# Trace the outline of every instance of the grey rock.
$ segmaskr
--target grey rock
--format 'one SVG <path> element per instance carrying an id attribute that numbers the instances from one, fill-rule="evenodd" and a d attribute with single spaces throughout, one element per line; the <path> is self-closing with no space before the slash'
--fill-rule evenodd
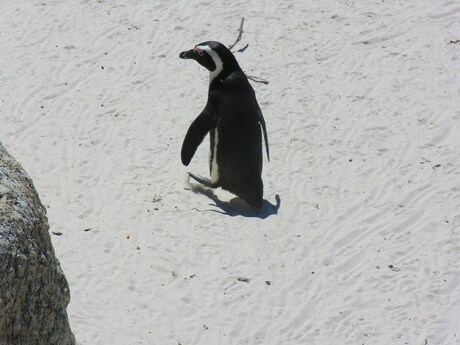
<path id="1" fill-rule="evenodd" d="M 52 247 L 49 231 L 49 227 L 45 209 L 41 202 L 30 178 L 19 163 L 10 155 L 0 143 L 0 345 L 58 345 L 74 345 L 76 342 L 69 325 L 66 309 L 70 299 L 69 286 Z"/>

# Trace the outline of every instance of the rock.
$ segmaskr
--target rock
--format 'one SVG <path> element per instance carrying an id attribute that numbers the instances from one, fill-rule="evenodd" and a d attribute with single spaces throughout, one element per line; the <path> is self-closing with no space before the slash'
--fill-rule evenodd
<path id="1" fill-rule="evenodd" d="M 76 342 L 69 325 L 66 309 L 70 299 L 70 294 L 68 284 L 53 249 L 49 233 L 49 227 L 46 215 L 46 211 L 41 202 L 29 176 L 0 143 L 0 345 L 17 345 L 44 344 L 74 345 Z"/>

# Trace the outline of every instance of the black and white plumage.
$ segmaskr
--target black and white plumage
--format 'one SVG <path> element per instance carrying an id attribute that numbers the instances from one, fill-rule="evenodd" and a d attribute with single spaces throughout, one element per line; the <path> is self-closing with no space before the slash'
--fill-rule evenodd
<path id="1" fill-rule="evenodd" d="M 189 172 L 189 176 L 210 188 L 220 187 L 237 195 L 253 207 L 260 208 L 263 200 L 262 163 L 262 141 L 261 126 L 264 136 L 268 160 L 269 158 L 267 135 L 264 118 L 256 99 L 254 91 L 231 51 L 222 44 L 213 40 L 199 44 L 193 49 L 180 53 L 179 57 L 183 59 L 193 59 L 210 71 L 208 99 L 206 105 L 203 110 L 190 126 L 184 140 L 181 152 L 182 163 L 187 166 L 190 162 L 196 150 L 208 132 L 210 133 L 210 180 L 199 177 Z"/>

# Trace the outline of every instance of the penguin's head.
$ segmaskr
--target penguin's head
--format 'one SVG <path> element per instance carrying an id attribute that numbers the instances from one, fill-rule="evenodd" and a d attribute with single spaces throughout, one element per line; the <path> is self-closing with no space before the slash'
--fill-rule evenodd
<path id="1" fill-rule="evenodd" d="M 240 68 L 234 56 L 226 46 L 216 41 L 208 41 L 199 44 L 190 50 L 181 52 L 178 56 L 182 59 L 192 59 L 196 61 L 201 65 L 210 71 L 210 82 L 217 76 L 224 72 L 224 76 L 236 69 Z"/>

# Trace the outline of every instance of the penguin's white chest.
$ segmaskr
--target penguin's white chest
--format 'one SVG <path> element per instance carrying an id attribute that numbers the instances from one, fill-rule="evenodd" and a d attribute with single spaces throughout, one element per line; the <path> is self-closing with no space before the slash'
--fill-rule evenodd
<path id="1" fill-rule="evenodd" d="M 217 129 L 216 129 L 210 134 L 213 136 L 213 140 L 211 140 L 210 155 L 210 167 L 211 183 L 217 183 L 219 179 L 219 168 L 217 162 L 217 150 L 219 138 Z"/>

